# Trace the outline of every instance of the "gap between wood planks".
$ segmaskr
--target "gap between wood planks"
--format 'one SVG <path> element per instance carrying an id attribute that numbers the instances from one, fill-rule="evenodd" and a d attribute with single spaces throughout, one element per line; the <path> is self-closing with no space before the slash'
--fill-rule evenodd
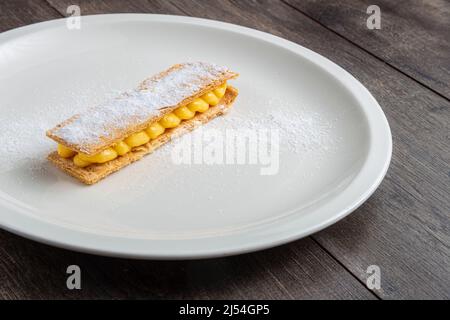
<path id="1" fill-rule="evenodd" d="M 315 18 L 302 11 L 302 10 L 284 0 L 279 0 L 284 4 L 303 15 L 341 38 L 344 39 L 361 50 L 367 53 L 390 67 L 400 73 L 434 93 L 448 101 L 450 101 L 450 99 L 421 81 L 411 76 L 392 64 L 386 61 L 382 58 L 373 53 L 369 50 L 356 43 L 330 28 Z"/>
<path id="2" fill-rule="evenodd" d="M 67 17 L 66 16 L 66 15 L 62 13 L 56 8 L 48 1 L 47 0 L 43 0 L 51 9 L 53 11 L 59 15 L 63 18 Z"/>
<path id="3" fill-rule="evenodd" d="M 368 288 L 366 283 L 356 275 L 344 264 L 338 259 L 337 259 L 335 255 L 320 243 L 314 236 L 315 235 L 312 235 L 308 237 L 308 238 L 312 239 L 322 250 L 332 258 L 345 270 L 354 278 L 373 295 L 376 299 L 381 300 L 385 300 L 373 290 L 371 290 Z"/>

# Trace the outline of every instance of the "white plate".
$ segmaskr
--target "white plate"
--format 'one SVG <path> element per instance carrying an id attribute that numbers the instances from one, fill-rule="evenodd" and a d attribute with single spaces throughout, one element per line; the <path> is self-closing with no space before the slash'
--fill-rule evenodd
<path id="1" fill-rule="evenodd" d="M 386 173 L 390 160 L 392 143 L 388 123 L 379 105 L 367 90 L 346 71 L 323 57 L 301 46 L 271 35 L 239 26 L 194 18 L 158 15 L 121 14 L 82 17 L 81 30 L 68 30 L 64 19 L 35 24 L 0 34 L 0 136 L 4 150 L 0 164 L 0 227 L 20 235 L 56 246 L 97 254 L 135 258 L 172 259 L 215 257 L 260 250 L 301 238 L 335 223 L 357 208 L 373 193 Z M 261 175 L 257 165 L 177 165 L 170 161 L 172 155 L 163 149 L 90 187 L 81 185 L 46 162 L 44 157 L 56 146 L 44 136 L 45 130 L 79 110 L 103 100 L 114 92 L 131 88 L 147 76 L 164 69 L 174 63 L 200 60 L 226 65 L 242 74 L 234 83 L 241 93 L 228 119 L 220 118 L 213 123 L 215 127 L 225 126 L 234 118 L 261 119 L 274 112 L 300 115 L 305 126 L 297 140 L 295 150 L 281 136 L 279 172 L 275 175 Z"/>

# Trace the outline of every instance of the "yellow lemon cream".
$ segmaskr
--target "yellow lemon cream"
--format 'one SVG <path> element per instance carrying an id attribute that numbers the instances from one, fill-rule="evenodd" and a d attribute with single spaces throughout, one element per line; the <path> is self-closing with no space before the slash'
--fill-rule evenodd
<path id="1" fill-rule="evenodd" d="M 225 94 L 227 87 L 227 82 L 213 90 L 196 99 L 187 105 L 178 108 L 172 112 L 165 115 L 158 121 L 148 126 L 145 130 L 132 134 L 123 140 L 117 142 L 110 147 L 95 155 L 87 155 L 82 153 L 78 153 L 60 144 L 58 145 L 57 150 L 60 157 L 65 158 L 73 158 L 74 164 L 78 167 L 86 167 L 94 163 L 102 164 L 108 162 L 126 154 L 134 148 L 145 144 L 163 134 L 166 129 L 170 129 L 179 126 L 182 121 L 192 119 L 197 112 L 202 113 L 208 110 L 212 106 L 217 105 Z"/>

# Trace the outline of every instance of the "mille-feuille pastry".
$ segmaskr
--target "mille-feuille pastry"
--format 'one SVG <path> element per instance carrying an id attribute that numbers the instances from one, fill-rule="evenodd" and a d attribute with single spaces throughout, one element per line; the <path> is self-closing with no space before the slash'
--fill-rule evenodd
<path id="1" fill-rule="evenodd" d="M 145 80 L 136 89 L 122 94 L 118 97 L 70 118 L 47 132 L 47 136 L 59 143 L 56 151 L 51 153 L 47 158 L 58 167 L 86 184 L 92 184 L 150 153 L 176 136 L 192 130 L 229 110 L 238 94 L 237 90 L 227 84 L 228 80 L 235 78 L 239 75 L 226 68 L 208 63 L 197 62 L 174 65 L 167 70 Z"/>

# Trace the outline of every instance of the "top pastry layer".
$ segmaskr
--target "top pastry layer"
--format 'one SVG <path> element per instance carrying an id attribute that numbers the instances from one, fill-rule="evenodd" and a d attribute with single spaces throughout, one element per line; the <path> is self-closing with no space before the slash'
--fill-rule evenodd
<path id="1" fill-rule="evenodd" d="M 200 96 L 230 79 L 237 77 L 237 74 L 224 67 L 202 62 L 176 64 L 169 69 L 143 81 L 137 89 L 127 92 L 98 106 L 90 108 L 84 112 L 76 115 L 63 122 L 47 132 L 47 136 L 73 150 L 87 154 L 95 154 L 107 148 L 115 142 L 123 139 L 131 134 L 142 130 L 150 124 L 176 108 L 189 103 Z"/>

